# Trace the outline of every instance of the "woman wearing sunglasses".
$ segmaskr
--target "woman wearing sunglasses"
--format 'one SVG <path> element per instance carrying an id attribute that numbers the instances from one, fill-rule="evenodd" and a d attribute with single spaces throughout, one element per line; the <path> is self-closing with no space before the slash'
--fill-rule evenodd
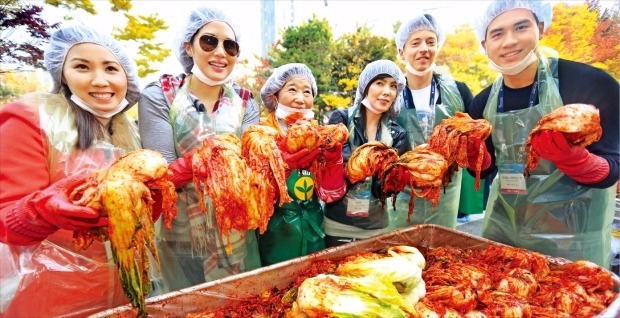
<path id="1" fill-rule="evenodd" d="M 173 180 L 180 196 L 177 204 L 179 212 L 170 231 L 159 224 L 156 242 L 161 262 L 163 286 L 158 286 L 164 293 L 260 267 L 256 236 L 253 231 L 245 233 L 233 232 L 231 236 L 233 254 L 228 255 L 225 250 L 226 244 L 221 238 L 212 206 L 207 198 L 207 214 L 201 214 L 196 191 L 192 182 L 191 155 L 202 143 L 204 139 L 216 134 L 232 133 L 240 137 L 245 128 L 259 123 L 259 110 L 249 91 L 232 82 L 230 78 L 239 55 L 239 34 L 227 16 L 221 11 L 211 8 L 199 8 L 191 11 L 189 19 L 177 37 L 173 48 L 185 72 L 178 76 L 164 75 L 144 89 L 139 104 L 139 127 L 143 147 L 160 151 L 168 161 L 174 174 Z"/>

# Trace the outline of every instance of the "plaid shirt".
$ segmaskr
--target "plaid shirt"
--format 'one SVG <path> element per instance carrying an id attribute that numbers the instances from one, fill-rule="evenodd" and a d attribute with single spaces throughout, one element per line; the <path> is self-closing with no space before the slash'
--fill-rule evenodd
<path id="1" fill-rule="evenodd" d="M 211 115 L 206 112 L 204 106 L 198 99 L 190 98 L 188 77 L 184 76 L 179 78 L 168 75 L 160 79 L 162 90 L 170 107 L 170 119 L 173 127 L 177 156 L 181 157 L 185 154 L 200 147 L 205 139 L 216 134 L 231 133 L 241 136 L 241 125 L 246 104 L 250 97 L 249 91 L 235 84 L 224 85 Z M 205 262 L 205 273 L 208 273 L 210 268 L 229 268 L 233 271 L 246 255 L 244 233 L 232 232 L 230 238 L 234 254 L 228 255 L 225 250 L 226 243 L 221 236 L 217 223 L 214 210 L 210 198 L 205 198 L 207 213 L 202 213 L 199 206 L 198 194 L 193 184 L 188 184 L 179 191 L 178 209 L 187 211 L 190 222 L 190 234 L 194 251 L 209 258 Z"/>

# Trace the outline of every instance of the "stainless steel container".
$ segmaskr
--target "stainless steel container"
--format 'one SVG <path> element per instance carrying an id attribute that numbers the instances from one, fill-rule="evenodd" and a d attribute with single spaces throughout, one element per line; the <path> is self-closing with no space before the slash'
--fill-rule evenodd
<path id="1" fill-rule="evenodd" d="M 484 249 L 490 244 L 498 244 L 492 241 L 454 230 L 435 225 L 416 225 L 369 239 L 331 248 L 306 256 L 222 279 L 206 283 L 148 299 L 147 304 L 147 310 L 150 316 L 157 317 L 181 317 L 188 313 L 200 312 L 210 310 L 214 310 L 235 300 L 258 294 L 265 290 L 275 287 L 285 287 L 295 279 L 300 271 L 316 260 L 336 259 L 360 252 L 376 251 L 383 248 L 395 245 L 407 245 L 414 246 L 422 250 L 426 248 L 434 248 L 442 246 L 451 246 L 464 249 Z M 137 311 L 128 305 L 96 314 L 90 317 L 136 317 Z M 610 306 L 597 317 L 619 317 L 620 311 L 620 294 L 618 294 Z M 620 277 L 614 275 L 614 288 L 616 292 L 620 291 Z M 567 260 L 549 257 L 553 262 L 558 263 L 568 262 Z"/>

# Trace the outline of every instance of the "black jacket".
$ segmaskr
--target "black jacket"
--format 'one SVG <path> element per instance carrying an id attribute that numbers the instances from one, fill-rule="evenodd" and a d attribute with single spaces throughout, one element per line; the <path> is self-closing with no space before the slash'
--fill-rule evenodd
<path id="1" fill-rule="evenodd" d="M 407 138 L 406 133 L 403 127 L 397 124 L 395 120 L 391 119 L 389 121 L 389 129 L 393 142 L 392 146 L 398 152 L 399 156 L 405 152 L 407 147 Z M 350 140 L 343 145 L 343 154 L 344 162 L 347 162 L 351 154 L 352 146 L 360 146 L 364 144 L 364 137 L 360 132 L 366 131 L 365 130 L 360 121 L 355 118 L 351 118 L 356 129 L 353 141 L 353 145 L 350 144 Z M 342 123 L 349 128 L 349 118 L 347 109 L 338 109 L 331 114 L 328 124 L 335 124 Z"/>
<path id="2" fill-rule="evenodd" d="M 388 219 L 386 207 L 382 204 L 378 203 L 382 196 L 380 183 L 378 178 L 373 177 L 372 182 L 372 198 L 376 200 L 371 200 L 371 204 L 369 208 L 369 216 L 365 217 L 351 217 L 346 214 L 346 205 L 344 201 L 346 196 L 335 202 L 326 204 L 325 213 L 326 217 L 343 224 L 355 226 L 364 229 L 376 229 L 385 228 L 388 224 Z M 353 146 L 361 146 L 366 142 L 363 133 L 365 130 L 359 117 L 357 118 L 353 117 L 349 119 L 348 111 L 346 110 L 337 110 L 330 115 L 329 124 L 335 124 L 342 123 L 348 127 L 350 122 L 355 126 L 353 141 L 350 136 L 348 140 L 343 146 L 343 158 L 345 163 L 348 162 L 352 152 Z M 407 143 L 407 138 L 405 130 L 393 120 L 391 119 L 387 121 L 390 134 L 393 141 L 392 147 L 396 149 L 400 156 L 406 151 Z M 380 133 L 381 129 L 378 129 L 376 140 L 380 140 Z"/>

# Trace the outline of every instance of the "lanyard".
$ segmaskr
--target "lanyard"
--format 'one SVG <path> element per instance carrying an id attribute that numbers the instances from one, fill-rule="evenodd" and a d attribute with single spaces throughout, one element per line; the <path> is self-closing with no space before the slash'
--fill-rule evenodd
<path id="1" fill-rule="evenodd" d="M 539 75 L 536 75 L 532 89 L 530 95 L 528 104 L 528 108 L 529 108 L 533 107 L 536 100 L 537 94 L 538 85 L 537 76 Z M 502 83 L 498 93 L 498 109 L 497 109 L 499 113 L 503 113 L 504 111 L 504 84 Z"/>
<path id="2" fill-rule="evenodd" d="M 436 86 L 436 82 L 434 77 L 432 77 L 431 84 L 431 89 L 429 103 L 429 107 L 432 111 L 435 102 Z M 405 107 L 408 109 L 414 109 L 415 107 L 413 100 L 413 97 L 411 92 L 408 88 L 404 90 L 406 96 L 405 99 Z"/>

